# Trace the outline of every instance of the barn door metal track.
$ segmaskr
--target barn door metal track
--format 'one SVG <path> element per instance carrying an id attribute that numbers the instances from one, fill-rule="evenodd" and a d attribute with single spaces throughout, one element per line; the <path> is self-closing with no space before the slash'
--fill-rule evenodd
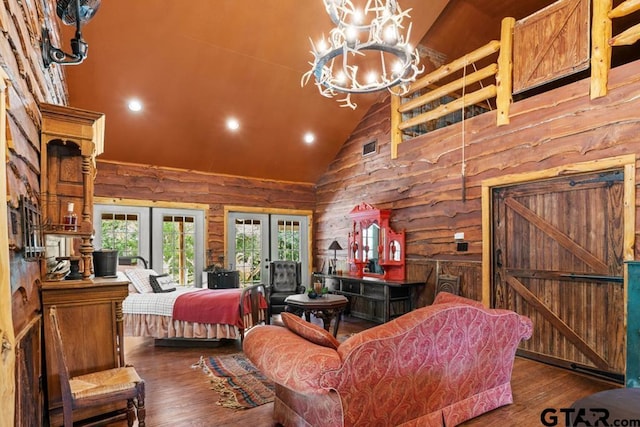
<path id="1" fill-rule="evenodd" d="M 583 184 L 598 183 L 602 182 L 611 184 L 615 182 L 623 182 L 624 178 L 624 174 L 623 171 L 613 171 L 609 172 L 600 173 L 597 178 L 592 178 L 579 181 L 573 180 L 569 180 L 569 185 L 573 187 L 574 186 Z"/>
<path id="2" fill-rule="evenodd" d="M 579 274 L 571 273 L 569 274 L 562 274 L 561 277 L 570 278 L 568 279 L 585 280 L 601 281 L 623 283 L 623 276 L 613 276 L 597 275 Z"/>

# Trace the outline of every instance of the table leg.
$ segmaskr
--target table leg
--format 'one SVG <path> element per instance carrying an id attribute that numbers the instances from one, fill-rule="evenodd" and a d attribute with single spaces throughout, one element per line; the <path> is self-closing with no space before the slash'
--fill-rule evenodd
<path id="1" fill-rule="evenodd" d="M 337 338 L 337 333 L 340 321 L 340 317 L 342 310 L 329 309 L 325 310 L 320 310 L 314 311 L 314 315 L 319 318 L 323 320 L 323 326 L 326 331 L 331 332 L 330 324 L 331 326 L 331 320 L 335 318 L 333 330 L 333 336 Z"/>
<path id="2" fill-rule="evenodd" d="M 337 312 L 335 315 L 335 319 L 333 331 L 333 336 L 337 338 L 337 334 L 341 318 L 342 311 L 337 311 Z"/>

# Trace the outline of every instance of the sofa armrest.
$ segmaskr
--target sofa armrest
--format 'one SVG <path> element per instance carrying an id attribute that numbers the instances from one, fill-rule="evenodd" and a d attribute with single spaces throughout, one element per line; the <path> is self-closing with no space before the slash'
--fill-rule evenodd
<path id="1" fill-rule="evenodd" d="M 244 338 L 243 350 L 247 356 L 261 372 L 271 380 L 299 393 L 326 393 L 330 390 L 321 387 L 321 377 L 326 371 L 337 369 L 341 366 L 341 360 L 336 350 L 312 343 L 281 326 L 267 325 L 252 328 Z"/>

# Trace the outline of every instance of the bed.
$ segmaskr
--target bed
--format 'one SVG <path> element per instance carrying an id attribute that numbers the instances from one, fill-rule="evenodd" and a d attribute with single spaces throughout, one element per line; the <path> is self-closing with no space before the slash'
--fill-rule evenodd
<path id="1" fill-rule="evenodd" d="M 263 285 L 255 285 L 243 288 L 223 289 L 212 289 L 175 285 L 167 275 L 159 275 L 152 269 L 125 269 L 124 273 L 130 281 L 129 294 L 123 303 L 123 320 L 125 336 L 135 336 L 152 337 L 157 340 L 176 339 L 196 339 L 200 340 L 243 339 L 245 331 L 256 325 L 267 321 L 268 303 L 264 297 L 265 289 Z"/>

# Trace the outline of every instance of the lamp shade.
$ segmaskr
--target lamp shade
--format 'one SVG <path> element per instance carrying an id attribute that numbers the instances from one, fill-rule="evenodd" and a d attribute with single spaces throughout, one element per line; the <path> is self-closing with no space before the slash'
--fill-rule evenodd
<path id="1" fill-rule="evenodd" d="M 341 250 L 343 249 L 340 245 L 337 240 L 334 240 L 330 245 L 328 249 L 331 250 Z"/>

